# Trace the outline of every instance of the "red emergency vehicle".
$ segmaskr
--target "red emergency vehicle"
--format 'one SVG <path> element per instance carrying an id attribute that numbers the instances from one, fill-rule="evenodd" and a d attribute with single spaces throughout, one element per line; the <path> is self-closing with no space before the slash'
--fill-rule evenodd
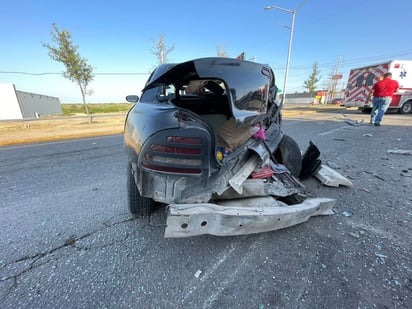
<path id="1" fill-rule="evenodd" d="M 346 89 L 344 100 L 341 105 L 347 107 L 358 107 L 364 112 L 370 112 L 372 108 L 372 100 L 367 98 L 372 88 L 373 84 L 382 79 L 385 73 L 390 72 L 392 73 L 392 79 L 399 81 L 399 91 L 394 94 L 389 109 L 396 110 L 400 113 L 408 113 L 412 111 L 412 60 L 394 60 L 386 62 L 353 69 L 350 72 Z"/>

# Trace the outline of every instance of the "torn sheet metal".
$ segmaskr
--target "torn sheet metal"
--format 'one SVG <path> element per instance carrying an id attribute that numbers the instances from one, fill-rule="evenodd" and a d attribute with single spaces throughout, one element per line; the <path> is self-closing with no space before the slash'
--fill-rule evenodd
<path id="1" fill-rule="evenodd" d="M 256 156 L 252 156 L 241 168 L 229 181 L 229 183 L 231 186 L 237 193 L 242 194 L 243 190 L 243 184 L 249 176 L 256 168 L 258 165 L 258 157 Z"/>
<path id="2" fill-rule="evenodd" d="M 292 187 L 287 187 L 282 183 L 275 178 L 273 178 L 273 182 L 264 182 L 259 179 L 246 179 L 242 185 L 242 194 L 240 194 L 235 190 L 231 187 L 222 194 L 216 196 L 216 199 L 223 200 L 236 199 L 252 197 L 265 197 L 271 195 L 271 196 L 284 197 L 290 196 L 301 192 L 300 188 Z"/>
<path id="3" fill-rule="evenodd" d="M 315 177 L 319 179 L 321 183 L 327 186 L 335 187 L 339 187 L 339 185 L 348 186 L 353 186 L 352 182 L 348 179 L 331 168 L 327 166 L 322 164 L 319 170 L 316 172 Z"/>
<path id="4" fill-rule="evenodd" d="M 229 236 L 251 234 L 271 231 L 284 228 L 305 222 L 312 216 L 333 214 L 332 209 L 336 202 L 336 200 L 328 198 L 310 198 L 299 204 L 289 206 L 279 201 L 272 197 L 268 196 L 225 201 L 219 201 L 219 204 L 204 203 L 202 204 L 175 204 L 169 205 L 169 212 L 164 237 L 169 238 L 186 237 L 207 234 L 219 236 Z"/>

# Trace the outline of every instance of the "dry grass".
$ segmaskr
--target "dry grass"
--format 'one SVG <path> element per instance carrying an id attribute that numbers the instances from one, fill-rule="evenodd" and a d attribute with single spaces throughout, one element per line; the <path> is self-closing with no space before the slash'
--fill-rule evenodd
<path id="1" fill-rule="evenodd" d="M 72 138 L 118 134 L 123 133 L 124 127 L 125 113 L 117 113 L 119 114 L 105 115 L 106 114 L 95 115 L 91 124 L 85 116 L 27 120 L 13 121 L 0 121 L 0 146 L 36 142 L 49 141 Z M 283 107 L 282 113 L 284 117 L 305 113 L 313 113 L 325 111 L 329 111 L 332 109 L 342 109 L 342 107 L 330 105 L 292 105 Z"/>
<path id="2" fill-rule="evenodd" d="M 99 117 L 94 117 L 91 124 L 88 119 L 83 117 L 67 117 L 56 119 L 42 119 L 18 121 L 8 121 L 0 122 L 0 146 L 33 142 L 48 141 L 81 137 L 118 134 L 123 132 L 125 114 L 120 115 Z"/>

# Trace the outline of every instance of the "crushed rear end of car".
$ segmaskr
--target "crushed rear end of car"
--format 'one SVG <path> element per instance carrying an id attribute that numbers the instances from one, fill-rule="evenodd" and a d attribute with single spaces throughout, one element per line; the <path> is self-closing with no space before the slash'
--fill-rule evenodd
<path id="1" fill-rule="evenodd" d="M 125 124 L 124 142 L 129 159 L 128 168 L 128 198 L 130 211 L 137 216 L 149 215 L 160 205 L 168 207 L 168 216 L 165 237 L 183 237 L 203 234 L 224 235 L 234 235 L 256 233 L 279 229 L 306 221 L 310 216 L 330 214 L 335 200 L 323 198 L 308 198 L 299 177 L 302 171 L 302 156 L 298 144 L 281 130 L 281 103 L 276 99 L 277 89 L 272 69 L 267 65 L 227 58 L 202 58 L 175 65 L 163 65 L 154 72 L 144 88 L 142 97 L 128 114 Z M 195 91 L 193 85 L 202 86 Z"/>

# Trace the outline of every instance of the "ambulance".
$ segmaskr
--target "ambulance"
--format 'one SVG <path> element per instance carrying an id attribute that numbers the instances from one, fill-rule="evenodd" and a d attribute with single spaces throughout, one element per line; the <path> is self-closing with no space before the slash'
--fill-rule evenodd
<path id="1" fill-rule="evenodd" d="M 399 90 L 393 96 L 389 109 L 398 111 L 400 113 L 408 113 L 412 111 L 412 60 L 393 60 L 386 62 L 367 66 L 353 69 L 352 68 L 349 74 L 344 100 L 341 105 L 347 107 L 357 107 L 363 112 L 367 113 L 371 112 L 372 106 L 372 100 L 368 96 L 371 91 L 373 85 L 378 81 L 382 79 L 385 73 L 390 72 L 392 73 L 392 79 L 399 81 Z"/>

